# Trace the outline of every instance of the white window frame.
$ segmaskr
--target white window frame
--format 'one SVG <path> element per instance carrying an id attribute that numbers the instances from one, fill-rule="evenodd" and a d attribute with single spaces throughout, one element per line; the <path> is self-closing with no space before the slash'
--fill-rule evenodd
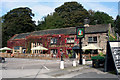
<path id="1" fill-rule="evenodd" d="M 71 38 L 67 38 L 67 43 L 74 43 L 75 42 L 75 38 L 73 37 L 69 37 Z"/>

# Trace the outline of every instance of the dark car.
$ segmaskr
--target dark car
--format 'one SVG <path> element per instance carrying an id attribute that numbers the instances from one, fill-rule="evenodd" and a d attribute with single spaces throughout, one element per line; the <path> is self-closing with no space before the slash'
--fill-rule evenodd
<path id="1" fill-rule="evenodd" d="M 4 57 L 0 57 L 0 63 L 4 63 L 5 62 L 5 58 Z"/>
<path id="2" fill-rule="evenodd" d="M 105 59 L 105 57 L 101 56 L 93 56 L 91 57 L 92 61 L 93 61 L 92 66 L 96 68 L 103 67 L 104 67 Z"/>

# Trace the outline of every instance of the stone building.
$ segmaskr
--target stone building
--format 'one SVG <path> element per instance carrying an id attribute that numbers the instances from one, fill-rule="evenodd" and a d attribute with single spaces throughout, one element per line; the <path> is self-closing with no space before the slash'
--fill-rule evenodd
<path id="1" fill-rule="evenodd" d="M 70 27 L 66 28 L 52 29 L 36 31 L 29 33 L 27 33 L 17 34 L 10 39 L 7 43 L 8 47 L 13 48 L 13 52 L 16 53 L 16 52 L 21 53 L 26 53 L 39 54 L 42 52 L 39 50 L 31 50 L 31 48 L 41 45 L 40 46 L 46 47 L 44 48 L 48 48 L 48 51 L 42 51 L 45 53 L 49 54 L 53 54 L 53 57 L 60 57 L 61 53 L 60 54 L 60 49 L 62 49 L 65 57 L 69 57 L 67 56 L 72 53 L 72 51 L 73 47 L 78 46 L 79 46 L 79 41 L 80 40 L 76 39 L 76 27 Z M 87 46 L 89 44 L 94 44 L 100 47 L 101 48 L 103 49 L 101 50 L 94 50 L 94 54 L 98 54 L 102 52 L 104 54 L 106 54 L 106 47 L 108 39 L 109 39 L 108 34 L 108 33 L 111 29 L 111 25 L 109 24 L 102 24 L 100 25 L 86 25 L 85 28 L 85 36 L 82 40 L 82 47 Z M 79 50 L 75 49 L 77 50 L 74 50 L 75 53 L 79 53 Z"/>

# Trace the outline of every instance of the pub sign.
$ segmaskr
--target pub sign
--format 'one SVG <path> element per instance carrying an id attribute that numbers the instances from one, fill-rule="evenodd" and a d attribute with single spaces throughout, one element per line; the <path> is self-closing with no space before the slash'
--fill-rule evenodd
<path id="1" fill-rule="evenodd" d="M 83 38 L 85 34 L 85 27 L 76 27 L 76 33 L 77 39 Z"/>

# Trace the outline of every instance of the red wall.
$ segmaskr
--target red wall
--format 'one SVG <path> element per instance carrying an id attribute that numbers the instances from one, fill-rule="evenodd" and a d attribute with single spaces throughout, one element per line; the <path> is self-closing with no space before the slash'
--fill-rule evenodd
<path id="1" fill-rule="evenodd" d="M 61 34 L 59 35 L 51 35 L 37 36 L 27 36 L 25 41 L 25 39 L 11 40 L 8 41 L 7 44 L 8 47 L 13 48 L 15 46 L 19 46 L 26 47 L 28 42 L 38 42 L 43 44 L 43 46 L 49 49 L 47 52 L 49 54 L 50 54 L 50 50 L 53 49 L 57 49 L 58 51 L 57 57 L 61 57 L 60 49 L 62 49 L 64 54 L 65 54 L 66 57 L 68 57 L 67 53 L 66 52 L 67 49 L 72 49 L 72 48 L 74 44 L 67 44 L 66 42 L 66 38 L 70 36 L 68 35 Z M 63 47 L 50 47 L 51 44 L 50 43 L 51 38 L 53 38 L 53 37 L 57 38 L 57 44 L 54 45 L 61 46 L 65 46 Z M 72 46 L 70 47 L 65 47 L 68 45 Z M 75 39 L 76 41 L 78 40 L 76 39 Z"/>
<path id="2" fill-rule="evenodd" d="M 25 39 L 20 39 L 18 40 L 11 40 L 7 41 L 7 47 L 13 48 L 15 46 L 20 46 L 25 47 Z"/>

